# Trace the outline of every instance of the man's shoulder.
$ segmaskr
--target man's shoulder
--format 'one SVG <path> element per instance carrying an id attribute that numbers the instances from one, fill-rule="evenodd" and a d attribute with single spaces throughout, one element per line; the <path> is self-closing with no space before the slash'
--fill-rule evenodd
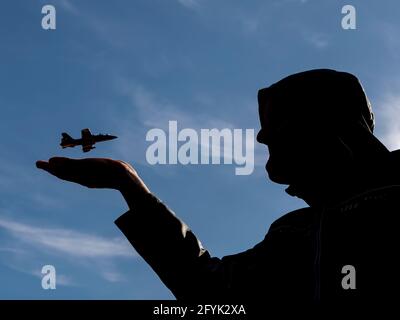
<path id="1" fill-rule="evenodd" d="M 290 212 L 285 214 L 276 220 L 271 224 L 270 231 L 276 231 L 285 229 L 289 228 L 293 230 L 297 229 L 301 229 L 308 228 L 314 224 L 316 220 L 316 216 L 319 214 L 319 210 L 309 207 L 305 207 Z"/>
<path id="2" fill-rule="evenodd" d="M 330 210 L 344 212 L 348 211 L 352 211 L 356 209 L 363 210 L 367 209 L 391 207 L 392 208 L 395 206 L 400 206 L 400 185 L 387 185 L 372 189 L 362 193 L 358 194 L 351 198 L 350 198 L 334 207 L 330 208 Z"/>

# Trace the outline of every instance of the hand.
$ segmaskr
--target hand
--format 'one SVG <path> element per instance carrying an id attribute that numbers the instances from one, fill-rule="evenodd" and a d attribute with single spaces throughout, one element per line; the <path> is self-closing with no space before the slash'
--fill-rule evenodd
<path id="1" fill-rule="evenodd" d="M 129 205 L 136 198 L 138 198 L 145 193 L 150 193 L 150 191 L 138 175 L 136 171 L 127 163 L 123 161 L 103 158 L 72 159 L 60 157 L 55 157 L 45 161 L 37 161 L 36 166 L 61 179 L 77 183 L 90 188 L 107 188 L 119 190 L 123 194 Z"/>

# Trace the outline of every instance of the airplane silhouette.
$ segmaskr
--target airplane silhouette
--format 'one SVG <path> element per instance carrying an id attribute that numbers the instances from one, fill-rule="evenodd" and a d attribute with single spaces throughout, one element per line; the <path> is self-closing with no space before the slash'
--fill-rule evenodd
<path id="1" fill-rule="evenodd" d="M 87 128 L 82 130 L 81 131 L 81 139 L 74 139 L 69 135 L 66 132 L 62 133 L 62 137 L 60 145 L 62 148 L 73 147 L 80 145 L 82 145 L 82 148 L 83 152 L 88 152 L 93 149 L 95 148 L 94 145 L 95 143 L 100 142 L 116 139 L 118 137 L 112 135 L 104 134 L 92 135 L 89 129 Z"/>

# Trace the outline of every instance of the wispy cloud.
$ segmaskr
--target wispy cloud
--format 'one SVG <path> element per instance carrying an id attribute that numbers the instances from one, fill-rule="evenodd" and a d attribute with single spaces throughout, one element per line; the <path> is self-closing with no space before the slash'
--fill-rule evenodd
<path id="1" fill-rule="evenodd" d="M 63 8 L 63 9 L 72 14 L 77 15 L 79 14 L 79 12 L 77 8 L 70 2 L 72 1 L 66 0 L 59 0 L 55 3 L 58 4 Z"/>
<path id="2" fill-rule="evenodd" d="M 21 249 L 17 248 L 9 247 L 0 247 L 0 252 L 4 252 L 16 254 L 25 254 L 25 251 Z"/>
<path id="3" fill-rule="evenodd" d="M 188 114 L 184 112 L 182 112 L 178 106 L 165 99 L 158 97 L 142 86 L 128 81 L 124 81 L 120 83 L 121 93 L 129 97 L 132 105 L 138 113 L 139 118 L 145 127 L 154 128 L 152 127 L 167 128 L 169 120 L 175 120 L 189 127 L 198 126 L 197 122 L 199 115 Z"/>
<path id="4" fill-rule="evenodd" d="M 43 274 L 41 273 L 41 269 L 36 266 L 34 267 L 31 266 L 33 265 L 32 260 L 29 260 L 25 265 L 13 263 L 10 261 L 5 262 L 7 263 L 2 263 L 11 269 L 21 273 L 30 275 L 35 277 L 39 279 L 43 279 Z M 75 287 L 80 285 L 70 276 L 56 272 L 57 285 L 67 286 L 69 287 L 73 286 Z"/>
<path id="5" fill-rule="evenodd" d="M 99 258 L 126 257 L 131 257 L 135 255 L 134 251 L 130 245 L 123 238 L 115 238 L 109 239 L 94 235 L 90 235 L 72 230 L 57 228 L 49 228 L 37 227 L 0 217 L 0 227 L 9 232 L 17 239 L 30 245 L 49 250 L 74 257 Z"/>
<path id="6" fill-rule="evenodd" d="M 260 20 L 254 17 L 243 17 L 240 19 L 241 25 L 242 23 L 243 31 L 246 33 L 253 33 L 259 30 L 260 24 Z"/>
<path id="7" fill-rule="evenodd" d="M 58 255 L 64 259 L 68 258 L 72 261 L 79 261 L 79 264 L 91 270 L 105 280 L 112 283 L 120 282 L 125 280 L 124 276 L 115 268 L 114 263 L 116 258 L 122 258 L 137 257 L 137 254 L 124 238 L 108 238 L 84 233 L 73 230 L 61 228 L 42 227 L 38 227 L 15 221 L 4 217 L 0 217 L 0 228 L 11 234 L 12 237 L 18 241 L 12 241 L 12 245 L 8 245 L 0 248 L 1 253 L 11 255 L 12 259 L 3 259 L 2 263 L 15 270 L 41 278 L 43 276 L 37 266 L 43 264 L 38 262 L 38 255 L 32 251 L 32 247 L 42 254 Z M 62 285 L 71 286 L 76 286 L 77 284 L 71 277 L 63 274 L 57 274 L 57 283 Z"/>
<path id="8" fill-rule="evenodd" d="M 198 0 L 178 0 L 179 3 L 185 7 L 190 9 L 194 9 L 198 7 L 199 5 L 199 4 Z"/>
<path id="9" fill-rule="evenodd" d="M 75 286 L 79 285 L 72 279 L 72 277 L 65 275 L 62 274 L 60 275 L 61 274 L 57 275 L 57 284 L 67 286 Z M 44 275 L 40 274 L 40 278 L 44 277 L 42 276 Z"/>
<path id="10" fill-rule="evenodd" d="M 384 53 L 386 54 L 388 59 L 391 59 L 390 64 L 392 69 L 394 62 L 398 63 L 400 60 L 399 54 L 398 53 L 400 49 L 400 40 L 398 36 L 398 25 L 392 23 L 387 21 L 379 20 L 379 22 L 375 23 L 375 27 L 372 31 L 377 38 L 379 42 L 379 46 Z"/>
<path id="11" fill-rule="evenodd" d="M 123 281 L 125 279 L 120 273 L 112 271 L 106 271 L 101 273 L 102 277 L 109 282 L 114 283 Z"/>
<path id="12" fill-rule="evenodd" d="M 297 4 L 303 5 L 309 2 L 309 0 L 275 0 L 277 1 L 273 2 L 274 5 L 278 5 Z"/>
<path id="13" fill-rule="evenodd" d="M 313 46 L 318 49 L 323 49 L 329 46 L 330 44 L 330 40 L 329 42 L 328 36 L 322 33 L 313 32 L 307 31 L 309 32 L 303 32 L 303 36 L 306 41 Z"/>
<path id="14" fill-rule="evenodd" d="M 383 143 L 391 150 L 400 148 L 400 95 L 389 93 L 383 98 L 381 103 L 377 106 L 376 111 L 379 121 L 377 121 L 377 127 L 381 136 Z"/>
<path id="15" fill-rule="evenodd" d="M 114 36 L 116 32 L 117 33 L 121 30 L 117 21 L 110 19 L 105 19 L 96 15 L 96 10 L 90 10 L 83 6 L 83 2 L 79 2 L 77 1 L 73 2 L 69 0 L 54 0 L 56 6 L 60 6 L 66 12 L 76 18 L 77 23 L 79 23 L 82 28 L 87 28 L 92 31 L 94 35 L 112 47 L 116 47 L 120 46 L 122 42 L 118 41 L 119 38 Z"/>
<path id="16" fill-rule="evenodd" d="M 64 206 L 65 204 L 66 203 L 53 195 L 48 195 L 47 193 L 36 190 L 36 191 L 32 192 L 32 194 L 28 194 L 27 197 L 28 198 L 38 206 L 42 208 L 50 208 L 54 209 L 54 208 L 58 209 Z"/>

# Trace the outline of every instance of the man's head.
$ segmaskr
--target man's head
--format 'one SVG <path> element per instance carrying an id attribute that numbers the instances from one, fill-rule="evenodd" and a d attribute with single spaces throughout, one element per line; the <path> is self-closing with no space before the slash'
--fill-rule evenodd
<path id="1" fill-rule="evenodd" d="M 295 74 L 285 78 L 269 87 L 259 91 L 258 96 L 261 129 L 257 137 L 258 141 L 268 146 L 270 156 L 266 166 L 270 179 L 275 182 L 289 185 L 288 193 L 304 198 L 303 193 L 313 189 L 314 197 L 318 189 L 323 192 L 324 185 L 336 183 L 335 179 L 339 176 L 348 174 L 356 162 L 371 152 L 387 150 L 372 134 L 374 127 L 374 118 L 369 101 L 360 83 L 356 77 L 348 73 L 325 69 L 318 69 Z"/>

